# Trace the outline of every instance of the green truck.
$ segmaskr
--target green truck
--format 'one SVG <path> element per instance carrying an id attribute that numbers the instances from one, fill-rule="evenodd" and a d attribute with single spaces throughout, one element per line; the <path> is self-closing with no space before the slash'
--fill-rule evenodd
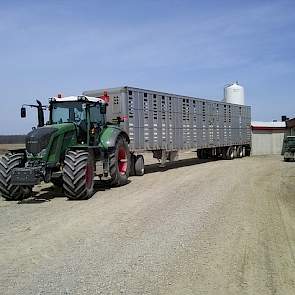
<path id="1" fill-rule="evenodd" d="M 284 160 L 285 161 L 295 160 L 295 136 L 287 136 L 284 140 L 283 148 L 283 152 Z"/>

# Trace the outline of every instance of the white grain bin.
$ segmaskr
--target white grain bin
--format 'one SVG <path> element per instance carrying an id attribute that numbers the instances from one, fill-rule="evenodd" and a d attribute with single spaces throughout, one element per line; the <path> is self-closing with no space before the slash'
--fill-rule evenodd
<path id="1" fill-rule="evenodd" d="M 224 91 L 224 101 L 228 103 L 238 104 L 240 105 L 244 105 L 244 88 L 237 83 L 239 82 L 236 82 L 225 86 Z"/>

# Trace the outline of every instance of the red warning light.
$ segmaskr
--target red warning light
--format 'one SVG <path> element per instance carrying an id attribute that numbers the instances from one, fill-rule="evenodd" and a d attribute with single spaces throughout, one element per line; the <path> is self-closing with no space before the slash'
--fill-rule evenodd
<path id="1" fill-rule="evenodd" d="M 99 97 L 102 99 L 107 103 L 109 103 L 110 98 L 107 92 L 108 91 L 104 91 L 103 96 Z"/>
<path id="2" fill-rule="evenodd" d="M 121 122 L 125 122 L 128 121 L 128 115 L 125 115 L 120 117 Z"/>

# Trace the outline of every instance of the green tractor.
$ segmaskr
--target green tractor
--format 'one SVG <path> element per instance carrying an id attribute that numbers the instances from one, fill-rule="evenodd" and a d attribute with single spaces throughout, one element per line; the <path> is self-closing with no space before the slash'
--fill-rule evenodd
<path id="1" fill-rule="evenodd" d="M 128 135 L 120 126 L 120 118 L 118 122 L 112 123 L 106 121 L 106 111 L 108 99 L 106 92 L 102 97 L 75 96 L 65 97 L 60 96 L 49 99 L 49 105 L 45 107 L 38 100 L 36 105 L 24 105 L 21 109 L 21 117 L 26 117 L 26 106 L 38 108 L 38 126 L 26 135 L 26 149 L 11 150 L 0 159 L 0 195 L 8 200 L 21 200 L 31 196 L 33 187 L 43 181 L 52 183 L 63 188 L 64 194 L 70 199 L 76 200 L 87 199 L 92 196 L 94 189 L 94 178 L 108 179 L 112 186 L 120 186 L 127 183 L 130 169 L 130 162 L 129 139 Z M 44 125 L 44 109 L 49 109 L 49 121 Z"/>

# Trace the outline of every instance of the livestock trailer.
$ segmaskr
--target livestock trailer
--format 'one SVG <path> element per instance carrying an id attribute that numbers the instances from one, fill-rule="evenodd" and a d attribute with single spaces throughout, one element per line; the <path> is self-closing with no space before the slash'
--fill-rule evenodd
<path id="1" fill-rule="evenodd" d="M 220 157 L 231 159 L 235 157 L 241 157 L 250 154 L 251 144 L 251 110 L 250 106 L 234 104 L 224 102 L 168 93 L 126 86 L 122 87 L 96 90 L 84 91 L 83 95 L 95 97 L 101 97 L 106 91 L 109 98 L 108 104 L 107 119 L 109 121 L 120 120 L 120 126 L 128 133 L 130 140 L 129 148 L 132 154 L 144 151 L 152 151 L 155 158 L 161 159 L 163 165 L 167 159 L 174 160 L 179 150 L 196 150 L 199 158 Z"/>

